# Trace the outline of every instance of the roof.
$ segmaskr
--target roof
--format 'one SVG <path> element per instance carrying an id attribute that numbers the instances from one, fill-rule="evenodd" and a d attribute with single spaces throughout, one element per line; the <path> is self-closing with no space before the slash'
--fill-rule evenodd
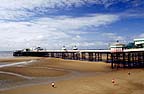
<path id="1" fill-rule="evenodd" d="M 136 38 L 138 39 L 134 39 L 134 41 L 140 41 L 144 40 L 144 38 Z"/>
<path id="2" fill-rule="evenodd" d="M 125 46 L 125 44 L 119 43 L 115 43 L 111 45 L 110 48 L 121 48 Z"/>

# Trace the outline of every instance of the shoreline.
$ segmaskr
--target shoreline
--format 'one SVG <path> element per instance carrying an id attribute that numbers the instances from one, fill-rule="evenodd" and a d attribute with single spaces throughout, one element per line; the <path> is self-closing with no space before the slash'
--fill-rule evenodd
<path id="1" fill-rule="evenodd" d="M 23 65 L 31 63 L 36 62 L 36 60 L 31 60 L 29 61 L 25 61 L 14 63 L 4 64 L 4 63 L 0 65 L 0 68 L 13 66 L 18 65 Z"/>
<path id="2" fill-rule="evenodd" d="M 5 88 L 1 87 L 0 92 L 0 93 L 9 94 L 30 94 L 34 93 L 53 94 L 51 93 L 60 94 L 58 93 L 65 94 L 88 94 L 92 93 L 97 94 L 114 94 L 112 93 L 121 94 L 133 94 L 131 93 L 136 94 L 135 92 L 139 92 L 140 93 L 141 88 L 144 88 L 144 81 L 142 78 L 138 78 L 144 76 L 144 69 L 124 69 L 114 70 L 110 68 L 110 64 L 102 62 L 94 62 L 84 61 L 70 60 L 66 60 L 55 58 L 36 58 L 34 59 L 39 60 L 34 63 L 30 63 L 23 66 L 12 66 L 1 68 L 0 67 L 0 71 L 15 73 L 19 75 L 22 75 L 30 77 L 34 77 L 34 79 L 21 79 L 21 77 L 16 76 L 11 78 L 10 74 L 4 75 L 4 77 L 18 84 L 15 84 L 11 83 Z M 52 89 L 50 83 L 54 81 L 56 84 L 56 88 Z M 112 78 L 116 80 L 116 86 L 114 86 L 111 82 Z M 130 76 L 127 75 L 128 72 L 132 72 Z M 132 89 L 132 92 L 127 90 Z M 120 88 L 123 91 L 119 91 Z M 1 72 L 0 75 L 2 75 Z M 22 93 L 20 92 L 23 91 Z"/>

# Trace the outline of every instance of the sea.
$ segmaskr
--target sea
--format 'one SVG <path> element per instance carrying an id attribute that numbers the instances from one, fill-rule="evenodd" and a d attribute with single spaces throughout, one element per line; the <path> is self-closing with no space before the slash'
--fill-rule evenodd
<path id="1" fill-rule="evenodd" d="M 0 51 L 0 58 L 12 58 L 13 56 L 13 51 Z"/>

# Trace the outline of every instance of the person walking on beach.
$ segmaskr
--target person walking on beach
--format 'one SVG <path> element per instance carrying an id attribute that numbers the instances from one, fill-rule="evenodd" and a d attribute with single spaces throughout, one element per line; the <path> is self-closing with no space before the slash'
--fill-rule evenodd
<path id="1" fill-rule="evenodd" d="M 129 77 L 131 73 L 129 71 L 128 73 Z"/>
<path id="2" fill-rule="evenodd" d="M 55 83 L 53 82 L 52 81 L 51 85 L 54 89 L 55 86 Z"/>
<path id="3" fill-rule="evenodd" d="M 113 78 L 112 81 L 113 85 L 115 82 L 115 80 Z"/>
<path id="4" fill-rule="evenodd" d="M 116 83 L 115 84 L 115 79 L 112 79 L 112 84 L 115 85 Z"/>

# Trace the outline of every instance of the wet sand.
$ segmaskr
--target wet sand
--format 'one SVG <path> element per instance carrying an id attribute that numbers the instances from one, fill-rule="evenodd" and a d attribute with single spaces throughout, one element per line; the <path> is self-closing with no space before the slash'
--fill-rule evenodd
<path id="1" fill-rule="evenodd" d="M 42 58 L 40 57 L 14 57 L 12 58 L 0 58 L 0 64 L 5 63 L 9 63 L 18 62 L 27 61 L 34 60 L 38 60 Z"/>
<path id="2" fill-rule="evenodd" d="M 0 73 L 1 80 L 6 79 L 10 79 L 12 78 L 14 82 L 20 81 L 24 83 L 22 83 L 18 85 L 14 88 L 10 88 L 3 89 L 3 87 L 1 87 L 0 94 L 144 94 L 144 78 L 143 80 L 144 74 L 144 69 L 125 69 L 113 70 L 110 68 L 110 64 L 105 63 L 101 62 L 96 62 L 80 61 L 68 60 L 49 58 L 38 58 L 40 59 L 34 58 L 38 60 L 37 61 L 23 66 L 15 66 L 0 68 L 0 71 L 13 73 L 28 77 L 32 77 L 32 79 L 27 79 L 19 76 L 7 74 L 2 74 Z M 50 84 L 51 81 L 55 81 L 57 87 L 53 88 L 52 88 Z M 114 84 L 110 81 L 115 78 L 115 84 Z M 131 75 L 128 75 L 128 72 L 131 72 Z"/>

